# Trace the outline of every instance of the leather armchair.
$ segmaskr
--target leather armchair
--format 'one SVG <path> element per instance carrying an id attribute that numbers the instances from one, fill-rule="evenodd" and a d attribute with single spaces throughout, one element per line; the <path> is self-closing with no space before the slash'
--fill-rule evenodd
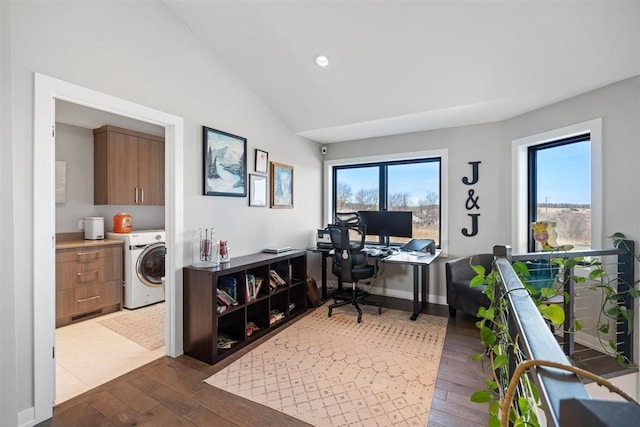
<path id="1" fill-rule="evenodd" d="M 470 265 L 482 265 L 486 270 L 487 274 L 491 271 L 494 258 L 493 254 L 479 254 L 460 258 L 447 262 L 445 266 L 446 273 L 447 295 L 447 303 L 449 307 L 449 313 L 451 317 L 455 317 L 457 309 L 471 315 L 477 315 L 479 307 L 488 307 L 490 302 L 486 295 L 482 293 L 485 285 L 472 288 L 469 286 L 471 280 L 476 274 Z"/>

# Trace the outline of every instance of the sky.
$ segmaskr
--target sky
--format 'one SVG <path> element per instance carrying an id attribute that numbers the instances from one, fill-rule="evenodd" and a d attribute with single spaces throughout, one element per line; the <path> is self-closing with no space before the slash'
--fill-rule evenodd
<path id="1" fill-rule="evenodd" d="M 590 141 L 585 141 L 538 151 L 538 203 L 547 203 L 554 204 L 559 203 L 590 204 L 591 177 L 590 160 Z"/>

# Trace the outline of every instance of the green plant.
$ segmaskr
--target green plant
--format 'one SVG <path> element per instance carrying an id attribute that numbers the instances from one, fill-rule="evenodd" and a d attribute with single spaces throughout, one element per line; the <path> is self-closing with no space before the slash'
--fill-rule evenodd
<path id="1" fill-rule="evenodd" d="M 621 284 L 617 276 L 611 277 L 599 259 L 587 260 L 583 257 L 564 257 L 559 254 L 547 253 L 550 272 L 554 271 L 552 264 L 557 265 L 560 272 L 550 286 L 539 288 L 526 283 L 531 276 L 527 263 L 523 262 L 514 262 L 512 267 L 527 289 L 543 318 L 556 328 L 564 326 L 565 314 L 560 304 L 549 302 L 560 296 L 567 303 L 570 297 L 564 290 L 564 285 L 567 280 L 572 280 L 576 283 L 583 284 L 591 280 L 586 289 L 600 292 L 602 300 L 597 321 L 597 331 L 598 339 L 605 353 L 615 356 L 619 363 L 627 366 L 632 362 L 617 350 L 616 343 L 602 338 L 602 334 L 608 334 L 611 325 L 620 320 L 626 322 L 630 334 L 632 330 L 634 312 L 624 304 L 630 298 L 637 298 L 640 294 L 637 288 L 638 282 Z M 500 413 L 507 417 L 502 408 L 509 383 L 509 375 L 508 371 L 509 355 L 515 356 L 517 360 L 523 360 L 517 340 L 510 336 L 506 319 L 507 299 L 499 287 L 499 272 L 493 268 L 489 273 L 481 266 L 471 266 L 477 274 L 471 282 L 472 287 L 486 285 L 483 291 L 491 301 L 489 307 L 480 309 L 477 315 L 479 319 L 476 325 L 480 332 L 481 339 L 486 348 L 484 353 L 474 355 L 474 360 L 484 360 L 486 390 L 478 391 L 472 395 L 471 400 L 478 403 L 489 403 L 489 426 L 500 426 Z M 525 376 L 519 379 L 522 395 L 513 402 L 509 399 L 508 417 L 513 425 L 539 425 L 534 405 L 540 405 L 536 386 Z M 616 247 L 626 248 L 636 261 L 640 261 L 640 255 L 634 254 L 626 244 L 624 234 L 616 233 L 611 237 Z M 579 266 L 589 267 L 590 272 L 588 277 L 567 274 Z M 569 327 L 572 332 L 581 330 L 583 324 L 576 319 Z"/>

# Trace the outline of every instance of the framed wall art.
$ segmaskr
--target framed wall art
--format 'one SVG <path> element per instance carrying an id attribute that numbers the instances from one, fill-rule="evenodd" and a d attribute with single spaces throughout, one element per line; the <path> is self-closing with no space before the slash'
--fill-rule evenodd
<path id="1" fill-rule="evenodd" d="M 203 126 L 203 158 L 204 162 L 203 175 L 203 195 L 222 196 L 247 197 L 246 173 L 247 143 L 246 138 Z"/>
<path id="2" fill-rule="evenodd" d="M 258 172 L 267 174 L 268 160 L 268 153 L 265 151 L 256 148 L 255 153 L 255 171 Z"/>
<path id="3" fill-rule="evenodd" d="M 293 208 L 293 166 L 283 164 L 274 162 L 270 162 L 270 208 Z"/>
<path id="4" fill-rule="evenodd" d="M 249 206 L 262 207 L 267 207 L 267 176 L 263 175 L 253 174 L 249 174 Z"/>

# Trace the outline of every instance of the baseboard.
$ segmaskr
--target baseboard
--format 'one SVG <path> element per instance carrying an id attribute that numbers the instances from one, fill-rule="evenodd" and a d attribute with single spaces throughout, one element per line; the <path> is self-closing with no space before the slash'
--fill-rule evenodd
<path id="1" fill-rule="evenodd" d="M 18 413 L 18 427 L 30 427 L 36 425 L 35 414 L 35 408 L 31 407 Z"/>

